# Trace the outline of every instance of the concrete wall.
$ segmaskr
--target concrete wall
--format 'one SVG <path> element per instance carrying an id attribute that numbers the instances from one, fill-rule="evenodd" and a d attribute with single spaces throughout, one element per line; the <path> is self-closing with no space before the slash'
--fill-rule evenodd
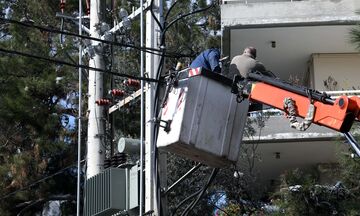
<path id="1" fill-rule="evenodd" d="M 311 64 L 310 84 L 314 89 L 327 91 L 330 90 L 336 91 L 341 90 L 349 90 L 360 89 L 360 54 L 355 53 L 353 54 L 313 54 Z M 327 82 L 327 86 L 323 85 Z"/>
<path id="2" fill-rule="evenodd" d="M 226 4 L 233 4 L 242 3 L 246 4 L 251 3 L 256 3 L 273 2 L 285 2 L 300 1 L 304 1 L 302 0 L 223 0 L 223 3 Z M 307 1 L 309 0 L 304 0 Z"/>
<path id="3" fill-rule="evenodd" d="M 245 4 L 260 3 L 269 2 L 285 2 L 300 1 L 304 1 L 304 0 L 222 0 L 223 4 L 236 4 L 240 3 Z M 310 0 L 306 0 L 305 1 L 309 1 Z"/>
<path id="4" fill-rule="evenodd" d="M 224 34 L 224 49 L 230 53 L 230 57 L 241 54 L 243 49 L 247 46 L 255 46 L 258 50 L 258 60 L 264 63 L 267 69 L 272 71 L 279 77 L 288 82 L 290 77 L 299 79 L 298 84 L 304 85 L 303 81 L 307 81 L 304 75 L 307 75 L 308 67 L 308 62 L 313 53 L 352 53 L 356 52 L 355 46 L 348 41 L 350 37 L 349 32 L 355 26 L 351 25 L 325 25 L 323 26 L 309 26 L 287 27 L 255 28 L 230 29 L 230 34 L 226 38 Z M 271 40 L 276 42 L 276 48 L 271 46 Z"/>
<path id="5" fill-rule="evenodd" d="M 263 2 L 265 1 L 245 4 L 240 2 L 235 2 L 228 4 L 223 4 L 221 7 L 221 11 L 222 27 L 231 27 L 251 25 L 272 25 L 295 23 L 322 23 L 326 22 L 337 23 L 343 23 L 352 22 L 360 20 L 360 16 L 355 13 L 356 11 L 360 9 L 360 0 L 307 0 L 309 1 Z"/>

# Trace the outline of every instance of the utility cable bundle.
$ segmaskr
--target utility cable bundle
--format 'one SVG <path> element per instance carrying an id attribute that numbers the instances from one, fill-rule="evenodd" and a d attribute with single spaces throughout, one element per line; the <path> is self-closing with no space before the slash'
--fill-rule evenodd
<path id="1" fill-rule="evenodd" d="M 141 47 L 124 43 L 115 42 L 92 37 L 84 35 L 81 35 L 74 33 L 66 31 L 62 31 L 57 29 L 46 27 L 35 25 L 32 23 L 23 22 L 11 19 L 0 17 L 0 20 L 7 23 L 10 23 L 36 29 L 43 31 L 60 34 L 77 37 L 77 38 L 86 39 L 88 40 L 100 42 L 105 44 L 112 45 L 120 47 L 124 47 L 131 48 L 141 51 L 141 50 L 148 53 L 156 55 L 164 55 L 161 53 L 166 51 L 163 50 L 146 47 Z M 195 57 L 192 55 L 183 54 L 168 52 L 164 53 L 166 57 L 172 58 L 191 57 Z"/>

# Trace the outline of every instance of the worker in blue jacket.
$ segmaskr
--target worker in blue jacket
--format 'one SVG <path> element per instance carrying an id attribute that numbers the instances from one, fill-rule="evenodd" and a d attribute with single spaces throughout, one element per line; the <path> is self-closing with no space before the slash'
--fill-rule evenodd
<path id="1" fill-rule="evenodd" d="M 211 71 L 217 73 L 221 73 L 221 70 L 219 62 L 220 56 L 220 50 L 216 48 L 210 48 L 200 53 L 193 61 L 190 66 L 190 68 L 196 68 L 200 67 L 204 68 L 209 71 Z"/>

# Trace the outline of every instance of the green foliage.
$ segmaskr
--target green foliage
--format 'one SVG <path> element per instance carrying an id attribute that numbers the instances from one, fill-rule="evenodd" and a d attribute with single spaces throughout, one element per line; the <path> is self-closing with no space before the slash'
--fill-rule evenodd
<path id="1" fill-rule="evenodd" d="M 244 194 L 243 184 L 241 179 L 233 177 L 234 169 L 220 169 L 213 182 L 209 188 L 208 188 L 199 202 L 189 214 L 190 215 L 213 215 L 214 210 L 221 209 L 223 204 L 227 200 L 239 200 Z M 189 199 L 183 203 L 184 200 L 203 187 L 208 179 L 212 169 L 209 167 L 201 166 L 198 170 L 173 189 L 167 196 L 169 204 L 169 215 L 181 215 L 184 211 L 196 197 Z M 170 185 L 176 181 L 190 169 L 197 164 L 196 163 L 187 159 L 182 158 L 172 154 L 168 154 L 167 166 L 168 172 L 168 185 Z"/>
<path id="2" fill-rule="evenodd" d="M 350 39 L 351 43 L 353 43 L 359 51 L 360 49 L 360 25 L 358 24 L 357 26 L 351 29 L 350 34 Z M 358 11 L 357 14 L 360 14 L 360 11 Z"/>
<path id="3" fill-rule="evenodd" d="M 68 114 L 76 116 L 78 111 L 74 108 L 77 104 L 71 102 L 77 90 L 76 80 L 77 71 L 64 66 L 50 64 L 45 62 L 23 57 L 11 57 L 0 54 L 0 124 L 0 176 L 2 180 L 0 184 L 0 194 L 4 195 L 22 188 L 42 177 L 52 173 L 74 162 L 75 132 L 64 127 L 64 120 Z M 217 6 L 208 11 L 190 16 L 175 23 L 166 33 L 166 50 L 170 52 L 176 52 L 193 56 L 209 47 L 215 46 L 219 47 L 220 11 Z M 77 61 L 76 45 L 80 41 L 73 37 L 65 36 L 62 45 L 59 41 L 59 35 L 40 31 L 11 24 L 1 24 L 0 29 L 2 36 L 7 35 L 0 42 L 1 47 L 28 53 L 70 61 Z M 14 195 L 6 198 L 0 205 L 0 215 L 12 215 L 16 214 L 38 199 L 46 199 L 55 194 L 75 193 L 74 179 L 70 171 L 46 181 L 37 184 L 26 190 L 20 191 Z M 12 13 L 12 19 L 33 22 L 37 25 L 60 28 L 60 19 L 55 17 L 55 13 L 59 11 L 58 1 L 46 0 L 33 1 L 29 0 L 0 1 L 0 5 L 2 9 L 11 7 Z M 208 191 L 192 213 L 198 215 L 208 215 L 212 214 L 218 199 L 227 191 L 230 198 L 238 199 L 238 188 L 240 184 L 237 179 L 232 178 L 233 172 L 229 170 L 224 170 L 219 173 L 214 185 Z M 107 46 L 104 54 L 106 61 L 107 69 L 128 74 L 139 75 L 140 67 L 140 58 L 139 51 L 123 47 Z M 117 112 L 113 119 L 118 136 L 139 137 L 139 101 L 135 101 Z M 195 190 L 199 189 L 205 182 L 210 172 L 208 168 L 203 167 L 195 178 L 186 182 L 181 186 L 191 185 L 188 190 L 177 190 L 175 194 L 170 195 L 173 210 L 175 204 Z M 209 6 L 206 0 L 196 1 L 184 0 L 178 2 L 165 22 L 169 23 L 183 14 Z M 139 26 L 139 20 L 133 20 L 131 30 L 122 30 L 113 38 L 118 42 L 139 46 L 140 37 Z M 169 166 L 170 174 L 169 182 L 173 182 L 195 163 L 174 157 Z M 118 23 L 117 13 L 120 7 L 124 7 L 130 12 L 133 7 L 138 7 L 138 1 L 114 1 L 116 5 L 111 5 L 109 1 L 105 1 L 111 11 L 105 15 L 109 22 L 113 19 Z M 127 89 L 123 84 L 124 79 L 119 79 L 106 76 L 107 83 L 107 89 L 114 88 L 126 89 L 129 95 L 136 89 Z M 63 214 L 68 215 L 74 212 L 74 205 L 70 202 L 66 202 L 61 205 Z M 70 14 L 77 10 L 78 1 L 72 0 L 67 0 L 66 12 Z M 178 60 L 189 64 L 193 58 L 171 59 L 166 58 L 166 68 L 172 67 Z M 25 214 L 32 215 L 39 213 L 45 204 L 43 203 L 28 210 Z M 66 22 L 63 29 L 76 32 L 78 27 Z M 63 81 L 59 83 L 55 82 L 56 77 L 62 77 Z M 112 138 L 109 134 L 107 144 L 111 143 Z M 70 106 L 64 106 L 64 100 Z"/>
<path id="4" fill-rule="evenodd" d="M 360 28 L 359 26 L 357 27 L 352 29 L 351 32 L 351 42 L 355 44 L 358 50 L 359 48 L 360 50 Z"/>
<path id="5" fill-rule="evenodd" d="M 46 181 L 41 182 L 28 187 L 28 185 L 73 163 L 76 156 L 74 135 L 75 131 L 68 128 L 65 122 L 69 114 L 73 116 L 77 115 L 76 110 L 73 109 L 73 105 L 65 102 L 71 93 L 75 91 L 77 87 L 74 83 L 77 71 L 66 67 L 26 57 L 10 56 L 0 53 L 0 175 L 1 179 L 0 188 L 0 197 L 15 191 L 15 194 L 4 197 L 0 203 L 0 215 L 15 215 L 41 198 L 46 200 L 50 195 L 63 194 L 75 194 L 76 190 L 73 173 L 65 172 Z M 50 57 L 56 56 L 61 59 L 63 52 L 57 35 L 13 24 L 1 24 L 1 33 L 8 36 L 0 41 L 1 48 Z M 26 0 L 22 1 L 0 1 L 1 9 L 11 8 L 11 19 L 33 22 L 37 25 L 46 26 L 56 26 L 61 22 L 54 16 L 59 10 L 58 2 L 47 0 L 33 1 Z M 37 205 L 27 210 L 27 214 L 34 215 L 42 210 L 42 205 Z M 67 1 L 69 8 L 73 7 L 77 1 Z M 64 46 L 68 48 L 73 47 L 69 39 Z M 63 77 L 63 82 L 56 82 L 56 77 Z"/>
<path id="6" fill-rule="evenodd" d="M 353 159 L 343 155 L 339 162 L 339 166 L 331 171 L 333 172 L 340 171 L 340 177 L 335 185 L 321 185 L 318 180 L 318 174 L 313 170 L 309 172 L 309 170 L 306 171 L 298 169 L 291 171 L 289 171 L 282 176 L 282 183 L 280 191 L 273 195 L 273 204 L 277 205 L 282 210 L 275 215 L 359 215 L 360 211 L 360 208 L 358 204 L 360 201 L 359 197 L 360 187 L 359 174 L 360 170 L 359 161 L 358 159 Z"/>
<path id="7" fill-rule="evenodd" d="M 241 211 L 241 209 L 240 205 L 236 203 L 237 204 L 233 203 L 229 203 L 231 204 L 227 205 L 225 209 L 223 210 L 227 213 L 222 212 L 218 215 L 223 216 L 227 215 L 229 216 L 233 216 L 240 215 Z"/>

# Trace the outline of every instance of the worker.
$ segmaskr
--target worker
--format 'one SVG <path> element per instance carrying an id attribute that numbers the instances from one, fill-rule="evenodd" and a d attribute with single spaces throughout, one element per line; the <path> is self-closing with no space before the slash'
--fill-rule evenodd
<path id="1" fill-rule="evenodd" d="M 264 75 L 275 78 L 277 77 L 271 72 L 266 70 L 265 66 L 260 62 L 256 59 L 257 53 L 256 48 L 252 47 L 246 47 L 244 50 L 242 55 L 238 55 L 234 57 L 231 61 L 229 69 L 229 73 L 226 76 L 232 80 L 235 75 L 239 75 L 244 78 L 248 78 L 248 74 L 251 73 L 255 72 L 259 72 Z M 263 108 L 262 104 L 254 102 L 250 102 L 249 108 L 248 112 L 256 111 L 264 109 Z"/>
<path id="2" fill-rule="evenodd" d="M 209 71 L 211 71 L 217 73 L 221 73 L 221 70 L 219 62 L 220 56 L 220 50 L 216 48 L 210 48 L 200 53 L 190 65 L 190 68 L 196 68 L 201 67 Z"/>
<path id="3" fill-rule="evenodd" d="M 228 72 L 227 77 L 232 79 L 235 75 L 240 75 L 244 78 L 247 78 L 249 73 L 255 72 L 259 72 L 267 76 L 273 77 L 277 77 L 274 74 L 269 71 L 267 71 L 264 65 L 256 59 L 257 53 L 256 48 L 252 47 L 246 47 L 244 50 L 242 55 L 238 55 L 234 57 L 231 61 L 229 69 L 229 74 Z"/>

